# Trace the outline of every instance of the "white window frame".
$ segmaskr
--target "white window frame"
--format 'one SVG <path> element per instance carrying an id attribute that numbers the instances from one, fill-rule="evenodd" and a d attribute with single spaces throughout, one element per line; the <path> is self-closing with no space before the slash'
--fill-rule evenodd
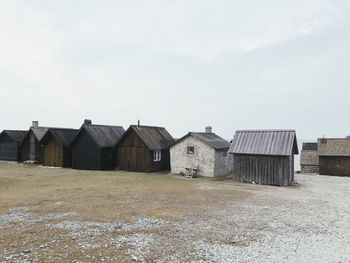
<path id="1" fill-rule="evenodd" d="M 156 162 L 161 161 L 161 150 L 154 150 L 153 155 L 153 161 Z"/>

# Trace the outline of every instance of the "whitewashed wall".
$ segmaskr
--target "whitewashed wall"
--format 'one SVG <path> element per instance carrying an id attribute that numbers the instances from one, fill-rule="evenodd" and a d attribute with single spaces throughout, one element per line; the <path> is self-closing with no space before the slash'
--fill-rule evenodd
<path id="1" fill-rule="evenodd" d="M 215 155 L 215 150 L 198 140 L 190 136 L 179 143 L 175 145 L 170 148 L 171 172 L 176 173 L 185 172 L 185 168 L 193 168 L 199 165 L 198 176 L 214 177 Z M 187 154 L 187 147 L 192 146 L 194 147 L 194 154 Z"/>

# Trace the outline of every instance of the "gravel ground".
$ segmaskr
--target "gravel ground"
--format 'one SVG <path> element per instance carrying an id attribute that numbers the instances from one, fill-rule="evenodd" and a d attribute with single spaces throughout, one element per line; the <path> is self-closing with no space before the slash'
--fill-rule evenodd
<path id="1" fill-rule="evenodd" d="M 37 231 L 38 225 L 43 230 L 42 234 L 50 233 L 49 240 L 45 235 L 45 242 L 31 241 L 29 237 L 27 241 L 6 241 L 0 237 L 0 262 L 70 262 L 75 252 L 80 259 L 72 262 L 350 262 L 350 178 L 298 174 L 296 178 L 298 185 L 289 187 L 276 187 L 234 183 L 230 179 L 215 183 L 200 178 L 194 180 L 193 192 L 200 191 L 208 196 L 225 195 L 213 203 L 196 205 L 189 213 L 178 214 L 164 206 L 158 219 L 147 216 L 135 216 L 126 221 L 116 217 L 109 222 L 76 220 L 79 215 L 77 211 L 50 212 L 45 214 L 37 214 L 32 207 L 14 207 L 0 215 L 0 230 L 7 235 L 11 233 L 24 236 Z M 244 198 L 236 199 L 230 198 L 227 192 L 234 190 L 247 193 Z"/>

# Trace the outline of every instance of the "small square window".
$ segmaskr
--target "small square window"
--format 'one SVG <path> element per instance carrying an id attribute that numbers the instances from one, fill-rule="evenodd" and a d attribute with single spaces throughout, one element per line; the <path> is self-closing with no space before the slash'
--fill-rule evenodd
<path id="1" fill-rule="evenodd" d="M 187 154 L 194 154 L 194 147 L 193 146 L 189 146 L 188 148 L 187 146 Z"/>
<path id="2" fill-rule="evenodd" d="M 155 162 L 160 161 L 161 161 L 161 150 L 154 150 L 153 155 L 153 159 Z"/>

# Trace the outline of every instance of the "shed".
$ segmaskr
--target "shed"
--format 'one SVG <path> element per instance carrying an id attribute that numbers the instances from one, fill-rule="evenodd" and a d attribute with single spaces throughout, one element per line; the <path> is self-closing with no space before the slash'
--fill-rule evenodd
<path id="1" fill-rule="evenodd" d="M 318 144 L 319 166 L 319 173 L 323 175 L 344 176 L 350 176 L 350 138 L 323 138 L 318 140 Z"/>
<path id="2" fill-rule="evenodd" d="M 318 148 L 318 144 L 309 142 L 307 143 L 303 143 L 303 147 L 302 147 L 300 159 L 301 173 L 319 173 L 319 163 Z"/>
<path id="3" fill-rule="evenodd" d="M 217 135 L 207 128 L 205 132 L 190 132 L 175 142 L 170 148 L 171 172 L 174 173 L 185 173 L 186 170 L 195 168 L 197 171 L 197 175 L 208 177 L 223 176 L 228 174 L 228 151 L 230 146 L 229 142 Z"/>
<path id="4" fill-rule="evenodd" d="M 111 170 L 116 168 L 117 164 L 116 149 L 115 147 L 125 131 L 123 127 L 119 126 L 97 125 L 91 124 L 91 121 L 85 119 L 85 122 L 80 129 L 71 146 L 72 150 L 72 169 L 93 170 Z"/>
<path id="5" fill-rule="evenodd" d="M 284 186 L 290 184 L 294 181 L 294 154 L 298 154 L 298 148 L 296 134 L 295 130 L 247 130 L 245 131 L 237 131 L 232 142 L 229 153 L 233 155 L 233 161 L 234 165 L 233 174 L 234 180 L 245 182 L 253 182 L 259 184 L 277 185 Z"/>
<path id="6" fill-rule="evenodd" d="M 0 137 L 0 160 L 18 162 L 22 160 L 22 158 L 19 146 L 20 144 L 23 140 L 27 133 L 27 131 L 15 130 L 5 130 L 1 132 Z"/>
<path id="7" fill-rule="evenodd" d="M 42 152 L 43 148 L 40 144 L 41 139 L 42 139 L 48 130 L 50 128 L 44 127 L 39 127 L 39 123 L 37 121 L 33 121 L 32 125 L 19 147 L 21 152 L 22 157 L 22 161 L 30 161 L 38 163 L 42 163 Z"/>
<path id="8" fill-rule="evenodd" d="M 43 148 L 43 157 L 42 161 L 44 166 L 65 167 L 71 167 L 72 160 L 71 147 L 70 147 L 72 142 L 78 133 L 78 129 L 54 128 L 49 128 L 48 132 L 44 136 L 41 140 L 40 144 Z"/>
<path id="9" fill-rule="evenodd" d="M 170 170 L 170 158 L 169 147 L 174 142 L 174 138 L 170 135 L 166 129 L 162 127 L 145 126 L 137 125 L 131 125 L 121 139 L 117 146 L 118 156 L 118 165 L 121 170 L 140 172 L 154 172 Z"/>

